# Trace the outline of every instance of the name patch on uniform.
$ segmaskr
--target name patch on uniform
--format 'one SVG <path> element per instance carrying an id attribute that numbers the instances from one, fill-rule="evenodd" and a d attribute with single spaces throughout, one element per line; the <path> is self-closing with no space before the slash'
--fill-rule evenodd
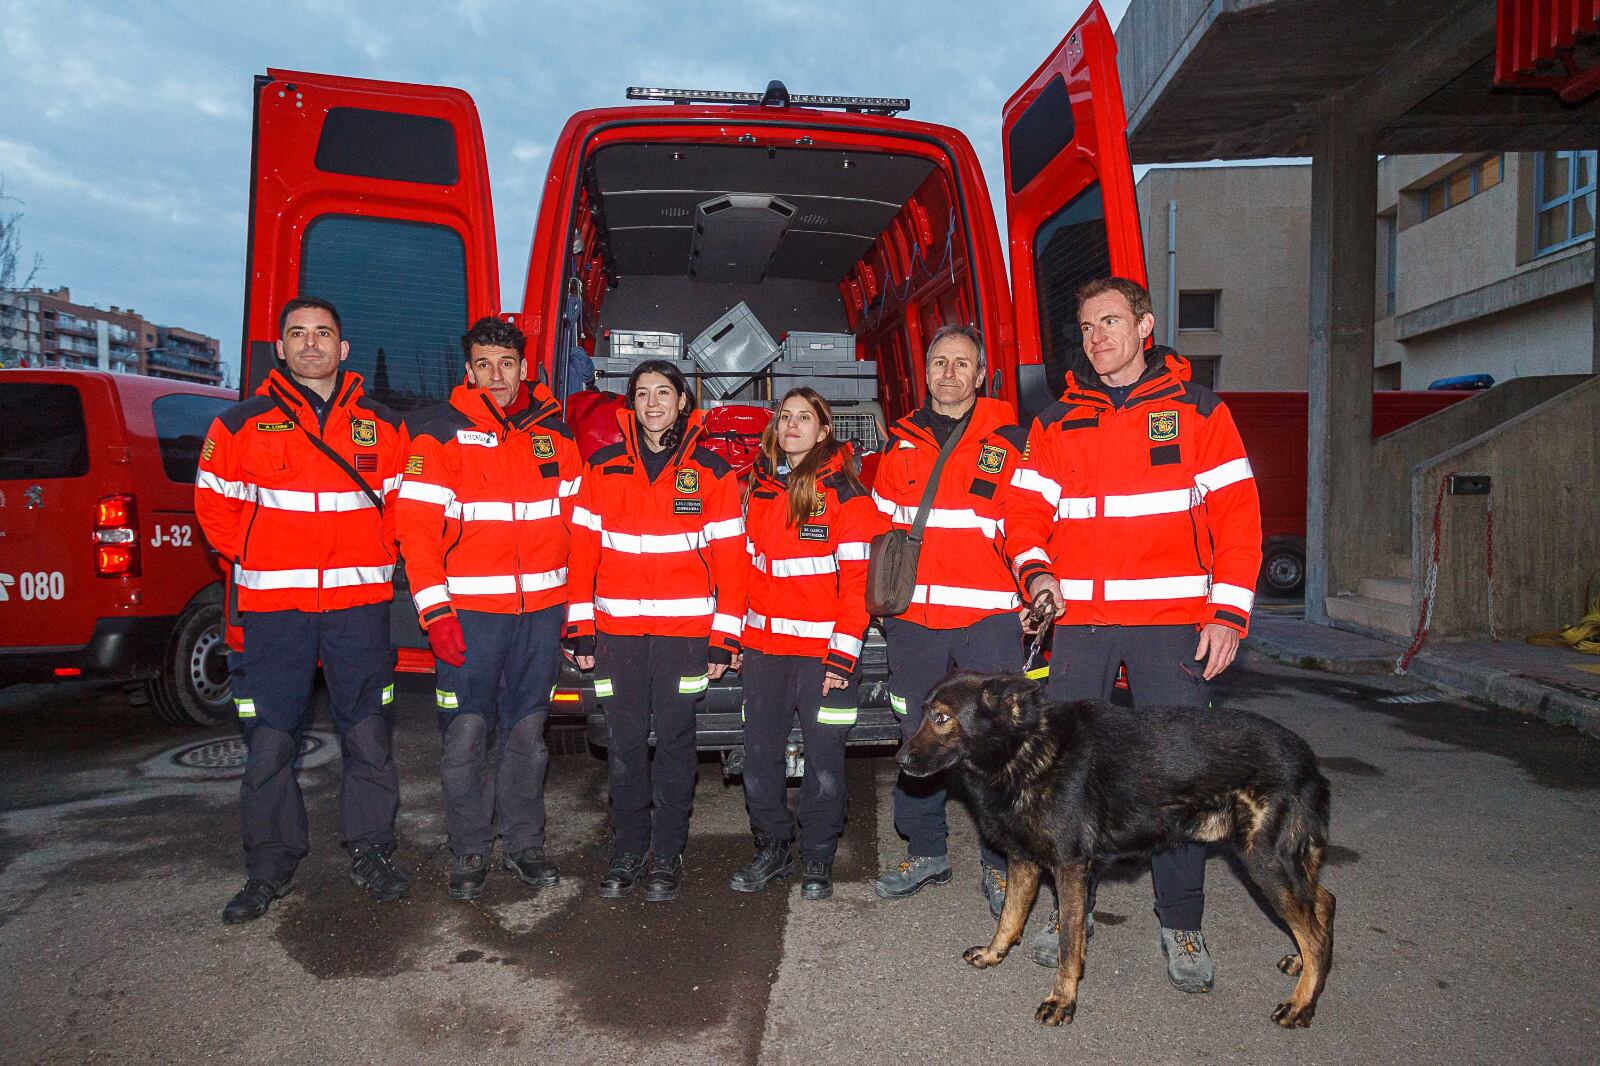
<path id="1" fill-rule="evenodd" d="M 673 505 L 674 515 L 698 515 L 702 513 L 702 501 L 698 499 L 675 498 Z"/>
<path id="2" fill-rule="evenodd" d="M 257 421 L 255 425 L 256 430 L 260 432 L 279 432 L 292 431 L 295 427 L 294 421 L 266 422 L 261 422 Z"/>
<path id="3" fill-rule="evenodd" d="M 678 492 L 692 494 L 698 491 L 699 484 L 698 471 L 690 467 L 678 470 L 675 481 L 675 487 Z"/>
<path id="4" fill-rule="evenodd" d="M 994 445 L 986 445 L 981 449 L 978 461 L 978 468 L 985 473 L 997 474 L 1001 471 L 1004 461 L 1004 450 Z"/>
<path id="5" fill-rule="evenodd" d="M 202 460 L 210 460 L 215 450 L 215 442 L 209 437 L 205 439 L 202 449 L 201 456 Z"/>
<path id="6" fill-rule="evenodd" d="M 806 541 L 828 541 L 829 529 L 828 525 L 810 524 L 803 524 L 800 528 L 799 539 Z"/>
<path id="7" fill-rule="evenodd" d="M 494 448 L 498 446 L 498 439 L 496 433 L 467 430 L 458 430 L 456 434 L 457 442 L 464 445 L 471 445 Z"/>
<path id="8" fill-rule="evenodd" d="M 359 446 L 368 447 L 375 445 L 377 441 L 377 432 L 375 420 L 357 419 L 352 419 L 351 424 L 352 442 Z"/>
<path id="9" fill-rule="evenodd" d="M 533 453 L 536 458 L 545 459 L 553 458 L 556 454 L 553 439 L 547 435 L 536 435 L 532 438 L 533 444 Z"/>
<path id="10" fill-rule="evenodd" d="M 360 472 L 376 472 L 378 463 L 376 453 L 365 452 L 355 454 L 355 468 Z"/>
<path id="11" fill-rule="evenodd" d="M 1151 441 L 1160 442 L 1174 440 L 1178 434 L 1178 413 L 1174 411 L 1151 412 L 1148 417 L 1148 436 Z"/>
<path id="12" fill-rule="evenodd" d="M 407 460 L 404 467 L 404 473 L 407 475 L 422 475 L 424 462 L 422 455 L 411 455 Z"/>

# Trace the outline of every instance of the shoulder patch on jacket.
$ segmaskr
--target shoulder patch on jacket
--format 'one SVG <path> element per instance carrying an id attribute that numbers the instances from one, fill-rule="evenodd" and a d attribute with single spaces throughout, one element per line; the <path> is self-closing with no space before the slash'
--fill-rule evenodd
<path id="1" fill-rule="evenodd" d="M 440 405 L 412 415 L 411 433 L 414 438 L 426 436 L 442 443 L 453 440 L 458 430 L 471 427 L 472 422 L 463 414 L 450 405 Z"/>
<path id="2" fill-rule="evenodd" d="M 705 467 L 708 472 L 715 478 L 722 478 L 732 474 L 733 468 L 729 463 L 716 453 L 701 445 L 696 445 L 690 458 L 695 462 Z"/>
<path id="3" fill-rule="evenodd" d="M 837 472 L 822 479 L 821 484 L 834 493 L 835 497 L 841 504 L 855 498 L 871 495 L 858 481 Z"/>
<path id="4" fill-rule="evenodd" d="M 1185 387 L 1181 397 L 1176 397 L 1176 402 L 1192 404 L 1201 417 L 1209 417 L 1222 401 L 1211 389 L 1203 385 L 1190 381 L 1184 383 Z"/>
<path id="5" fill-rule="evenodd" d="M 1028 435 L 1028 430 L 1018 425 L 1007 425 L 996 428 L 992 433 L 1007 441 L 1020 454 L 1026 447 Z"/>
<path id="6" fill-rule="evenodd" d="M 260 396 L 253 396 L 223 410 L 217 417 L 231 434 L 240 432 L 250 420 L 278 409 L 277 405 L 270 397 Z"/>
<path id="7" fill-rule="evenodd" d="M 352 408 L 370 413 L 375 419 L 397 427 L 404 423 L 404 418 L 394 410 L 386 405 L 363 394 L 351 403 Z"/>
<path id="8" fill-rule="evenodd" d="M 570 440 L 575 440 L 575 435 L 569 426 L 562 419 L 555 417 L 536 421 L 533 428 L 564 437 Z"/>
<path id="9" fill-rule="evenodd" d="M 627 450 L 625 444 L 621 442 L 617 442 L 603 446 L 586 458 L 591 465 L 597 466 L 625 455 Z"/>

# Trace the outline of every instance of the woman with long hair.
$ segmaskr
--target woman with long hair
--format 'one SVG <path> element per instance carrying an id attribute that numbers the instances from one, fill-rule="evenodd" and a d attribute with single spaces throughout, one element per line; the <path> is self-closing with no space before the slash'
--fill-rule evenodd
<path id="1" fill-rule="evenodd" d="M 798 819 L 804 899 L 827 899 L 832 893 L 832 862 L 845 817 L 844 755 L 846 735 L 856 719 L 859 687 L 857 665 L 869 619 L 864 598 L 870 539 L 887 525 L 855 473 L 851 447 L 834 436 L 830 406 L 814 389 L 790 389 L 762 437 L 761 450 L 747 498 L 746 526 L 749 558 L 749 600 L 743 635 L 745 793 L 756 847 L 751 861 L 733 874 L 729 887 L 742 892 L 757 892 L 794 873 L 793 845 Z M 798 713 L 807 762 L 797 812 L 791 814 L 786 797 L 785 743 Z"/>
<path id="2" fill-rule="evenodd" d="M 626 386 L 630 406 L 617 412 L 623 440 L 593 453 L 573 506 L 567 635 L 576 639 L 578 666 L 595 672 L 595 692 L 606 718 L 611 821 L 615 839 L 614 855 L 598 889 L 606 899 L 627 896 L 643 878 L 647 902 L 675 900 L 680 888 L 696 769 L 695 705 L 738 655 L 748 569 L 738 484 L 730 465 L 701 444 L 701 417 L 685 378 L 671 362 L 650 359 L 635 367 Z M 653 725 L 657 738 L 653 765 L 647 741 Z"/>

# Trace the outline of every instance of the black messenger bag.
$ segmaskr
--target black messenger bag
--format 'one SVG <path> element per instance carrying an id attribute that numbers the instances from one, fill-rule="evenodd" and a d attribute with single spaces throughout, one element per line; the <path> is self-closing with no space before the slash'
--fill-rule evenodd
<path id="1" fill-rule="evenodd" d="M 965 418 L 951 433 L 933 466 L 913 523 L 910 530 L 893 529 L 875 536 L 871 542 L 865 599 L 871 615 L 882 617 L 899 615 L 909 607 L 914 594 L 921 543 L 943 466 L 966 429 L 968 423 Z"/>

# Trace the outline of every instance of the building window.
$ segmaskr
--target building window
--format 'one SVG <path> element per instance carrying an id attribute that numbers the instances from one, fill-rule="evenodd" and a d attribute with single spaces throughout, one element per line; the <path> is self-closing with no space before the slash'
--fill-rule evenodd
<path id="1" fill-rule="evenodd" d="M 1191 370 L 1191 379 L 1194 383 L 1212 389 L 1217 388 L 1217 374 L 1221 356 L 1193 356 L 1185 357 L 1190 364 Z"/>
<path id="2" fill-rule="evenodd" d="M 1596 180 L 1596 151 L 1548 151 L 1539 153 L 1535 160 L 1534 255 L 1541 255 L 1570 246 L 1593 237 L 1595 230 Z"/>
<path id="3" fill-rule="evenodd" d="M 1422 195 L 1422 218 L 1431 218 L 1477 194 L 1497 185 L 1503 180 L 1503 155 L 1496 154 L 1478 160 L 1454 170 L 1425 189 Z"/>
<path id="4" fill-rule="evenodd" d="M 1179 294 L 1178 309 L 1178 330 L 1183 331 L 1215 331 L 1218 327 L 1218 307 L 1221 293 L 1214 291 L 1184 291 Z"/>
<path id="5" fill-rule="evenodd" d="M 1386 244 L 1386 283 L 1385 298 L 1386 315 L 1393 316 L 1396 310 L 1398 247 L 1398 219 L 1396 214 L 1392 213 L 1384 217 L 1384 224 Z"/>

